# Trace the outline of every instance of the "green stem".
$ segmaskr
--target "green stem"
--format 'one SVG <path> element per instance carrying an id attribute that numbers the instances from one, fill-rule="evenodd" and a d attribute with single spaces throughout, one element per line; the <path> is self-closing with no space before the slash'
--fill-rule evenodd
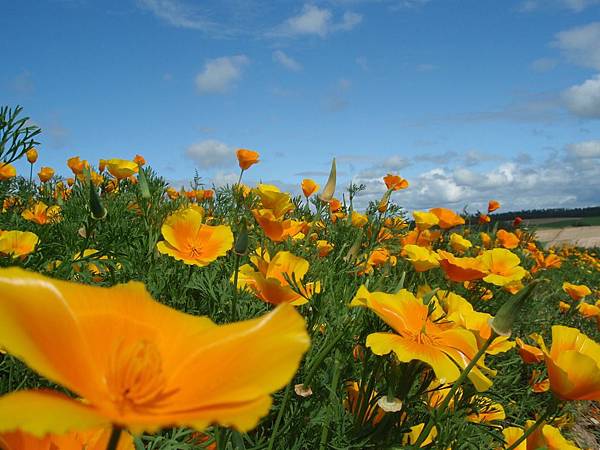
<path id="1" fill-rule="evenodd" d="M 336 404 L 336 395 L 335 393 L 339 382 L 340 374 L 340 365 L 339 352 L 336 351 L 333 376 L 331 385 L 330 394 L 330 398 L 331 404 Z M 326 416 L 323 425 L 320 440 L 319 450 L 325 450 L 327 444 L 327 440 L 329 432 L 329 427 L 331 420 L 331 416 L 330 411 Z"/>
<path id="2" fill-rule="evenodd" d="M 267 450 L 272 450 L 277 437 L 282 418 L 283 418 L 284 411 L 289 401 L 291 395 L 293 379 L 287 386 L 284 395 L 274 426 L 272 434 L 268 445 Z"/>
<path id="3" fill-rule="evenodd" d="M 489 338 L 485 342 L 479 351 L 478 351 L 470 362 L 461 373 L 460 375 L 454 383 L 450 391 L 444 399 L 439 408 L 439 412 L 442 413 L 446 410 L 450 402 L 459 388 L 466 379 L 471 370 L 475 367 L 478 361 L 485 353 L 485 352 L 492 342 L 497 336 L 493 331 Z M 415 448 L 420 448 L 420 446 L 426 439 L 434 425 L 434 416 L 432 415 L 426 425 L 421 432 L 414 445 Z"/>
<path id="4" fill-rule="evenodd" d="M 33 163 L 30 163 L 30 170 L 29 183 L 31 186 L 32 182 L 33 167 Z"/>
<path id="5" fill-rule="evenodd" d="M 558 404 L 555 399 L 552 399 L 552 403 L 548 406 L 545 412 L 536 421 L 531 427 L 527 428 L 521 437 L 520 437 L 512 444 L 504 450 L 513 450 L 517 448 L 519 444 L 526 440 L 537 428 L 545 422 L 548 417 L 549 417 L 556 411 Z"/>
<path id="6" fill-rule="evenodd" d="M 113 425 L 106 449 L 107 450 L 116 450 L 123 430 L 120 426 L 116 425 Z"/>
<path id="7" fill-rule="evenodd" d="M 238 282 L 239 274 L 240 256 L 236 252 L 234 263 L 235 267 L 233 285 L 233 290 L 231 310 L 231 321 L 234 322 L 238 320 L 238 307 L 237 303 L 238 297 Z"/>
<path id="8" fill-rule="evenodd" d="M 308 388 L 309 384 L 312 379 L 318 368 L 324 360 L 329 353 L 334 347 L 340 339 L 344 336 L 344 332 L 342 331 L 329 342 L 318 352 L 309 368 L 303 384 Z"/>

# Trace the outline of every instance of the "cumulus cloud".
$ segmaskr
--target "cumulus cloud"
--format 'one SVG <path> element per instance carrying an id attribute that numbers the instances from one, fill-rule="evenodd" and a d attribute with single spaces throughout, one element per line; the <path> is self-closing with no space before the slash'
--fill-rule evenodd
<path id="1" fill-rule="evenodd" d="M 286 53 L 280 50 L 273 51 L 273 60 L 277 62 L 287 69 L 293 71 L 299 71 L 302 69 L 302 65 L 294 59 L 286 54 Z"/>
<path id="2" fill-rule="evenodd" d="M 568 60 L 576 64 L 586 67 L 591 67 L 600 70 L 600 22 L 593 22 L 586 25 L 573 28 L 558 33 L 552 45 L 560 49 Z"/>
<path id="3" fill-rule="evenodd" d="M 588 118 L 600 118 L 600 74 L 595 77 L 587 80 L 579 85 L 572 86 L 563 93 L 563 99 L 567 107 L 570 111 L 578 116 Z"/>
<path id="4" fill-rule="evenodd" d="M 537 208 L 588 206 L 597 204 L 600 193 L 600 164 L 590 162 L 600 158 L 600 141 L 589 141 L 570 145 L 550 156 L 546 161 L 526 166 L 513 161 L 500 162 L 493 169 L 484 169 L 480 167 L 467 167 L 459 165 L 452 169 L 438 167 L 407 177 L 410 183 L 410 188 L 394 195 L 393 199 L 408 210 L 425 209 L 440 206 L 461 210 L 467 205 L 470 212 L 484 209 L 490 197 L 501 201 L 504 211 Z M 363 172 L 354 177 L 354 182 L 366 184 L 367 189 L 359 194 L 357 201 L 358 207 L 364 207 L 370 201 L 377 201 L 385 191 L 385 186 L 382 180 L 383 172 L 376 174 Z"/>
<path id="5" fill-rule="evenodd" d="M 202 94 L 211 93 L 224 93 L 230 90 L 241 77 L 243 68 L 249 63 L 249 59 L 244 55 L 234 55 L 236 56 L 221 57 L 206 61 L 203 69 L 196 77 L 195 81 L 198 92 Z"/>
<path id="6" fill-rule="evenodd" d="M 569 145 L 567 148 L 568 151 L 573 157 L 581 159 L 593 159 L 600 158 L 600 140 L 593 140 Z"/>
<path id="7" fill-rule="evenodd" d="M 186 156 L 196 162 L 197 165 L 203 168 L 221 168 L 231 166 L 235 161 L 235 155 L 233 149 L 218 140 L 209 139 L 190 145 L 185 152 Z"/>
<path id="8" fill-rule="evenodd" d="M 315 35 L 323 38 L 330 34 L 340 31 L 349 31 L 362 22 L 362 16 L 356 13 L 347 11 L 340 18 L 336 20 L 331 10 L 311 4 L 305 4 L 300 13 L 287 19 L 284 23 L 280 24 L 277 28 L 268 35 L 272 36 L 289 37 Z"/>

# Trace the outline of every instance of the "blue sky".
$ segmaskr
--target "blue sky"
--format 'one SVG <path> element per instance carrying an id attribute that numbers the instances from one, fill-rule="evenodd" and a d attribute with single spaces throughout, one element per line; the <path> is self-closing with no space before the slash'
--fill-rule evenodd
<path id="1" fill-rule="evenodd" d="M 600 0 L 338 0 L 309 2 L 249 0 L 18 0 L 1 0 L 0 28 L 5 38 L 1 40 L 0 104 L 20 105 L 43 130 L 40 162 L 68 175 L 65 160 L 77 154 L 95 163 L 99 158 L 145 156 L 150 165 L 175 185 L 192 179 L 195 167 L 209 185 L 236 181 L 235 148 L 244 147 L 260 151 L 263 162 L 249 170 L 247 182 L 272 181 L 287 189 L 295 189 L 305 176 L 324 184 L 332 156 L 337 156 L 340 184 L 365 183 L 360 203 L 379 197 L 385 188 L 380 178 L 389 172 L 402 174 L 412 185 L 394 198 L 409 209 L 439 206 L 479 209 L 491 198 L 498 198 L 507 209 L 595 205 L 600 204 Z"/>

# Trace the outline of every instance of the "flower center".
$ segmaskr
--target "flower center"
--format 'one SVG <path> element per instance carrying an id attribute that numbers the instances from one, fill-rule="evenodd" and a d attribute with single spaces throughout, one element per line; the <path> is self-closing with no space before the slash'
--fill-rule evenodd
<path id="1" fill-rule="evenodd" d="M 111 393 L 111 400 L 121 409 L 133 409 L 148 408 L 172 394 L 165 391 L 165 378 L 163 373 L 161 356 L 154 343 L 144 340 L 131 342 L 121 341 L 109 359 L 106 381 Z"/>
<path id="2" fill-rule="evenodd" d="M 191 258 L 199 258 L 202 254 L 202 247 L 200 243 L 196 240 L 192 240 L 188 242 L 188 250 L 187 248 L 188 253 Z"/>

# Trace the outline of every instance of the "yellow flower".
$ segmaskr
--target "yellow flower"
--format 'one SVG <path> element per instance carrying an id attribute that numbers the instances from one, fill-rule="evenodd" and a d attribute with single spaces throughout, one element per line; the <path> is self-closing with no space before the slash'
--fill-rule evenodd
<path id="1" fill-rule="evenodd" d="M 325 257 L 333 250 L 334 246 L 326 240 L 317 240 L 316 244 L 317 246 L 319 257 Z"/>
<path id="2" fill-rule="evenodd" d="M 475 423 L 488 423 L 496 421 L 502 421 L 506 419 L 505 411 L 502 404 L 493 401 L 487 397 L 479 396 L 473 396 L 472 401 L 473 407 L 475 411 L 467 416 L 467 421 Z"/>
<path id="3" fill-rule="evenodd" d="M 564 326 L 552 326 L 552 346 L 550 352 L 545 349 L 545 357 L 550 383 L 550 388 L 555 395 L 564 400 L 600 400 L 600 345 L 576 329 Z"/>
<path id="4" fill-rule="evenodd" d="M 39 241 L 39 239 L 37 235 L 31 232 L 25 231 L 12 230 L 10 231 L 5 231 L 0 234 L 0 255 L 12 256 L 12 258 L 23 257 L 33 252 Z"/>
<path id="5" fill-rule="evenodd" d="M 59 205 L 49 206 L 44 203 L 40 201 L 34 205 L 29 208 L 24 210 L 21 215 L 24 219 L 41 225 L 59 222 L 61 219 L 60 213 L 61 209 Z"/>
<path id="6" fill-rule="evenodd" d="M 435 310 L 430 316 L 429 307 L 404 288 L 394 295 L 381 292 L 370 292 L 363 284 L 350 304 L 351 307 L 367 307 L 374 312 L 393 329 L 394 333 L 372 333 L 367 337 L 366 344 L 376 355 L 385 355 L 393 352 L 401 362 L 409 362 L 413 360 L 420 360 L 431 366 L 437 378 L 442 379 L 449 383 L 454 381 L 460 376 L 460 367 L 464 368 L 478 351 L 477 343 L 473 333 L 448 321 L 438 321 L 433 319 L 441 317 L 441 312 Z M 490 382 L 476 366 L 468 375 L 478 390 L 484 390 L 490 387 Z"/>
<path id="7" fill-rule="evenodd" d="M 16 171 L 15 167 L 10 164 L 1 162 L 0 160 L 0 181 L 5 181 L 16 176 Z"/>
<path id="8" fill-rule="evenodd" d="M 244 431 L 253 428 L 268 411 L 271 404 L 270 394 L 289 383 L 309 342 L 304 321 L 292 306 L 282 305 L 266 315 L 252 320 L 217 326 L 208 318 L 189 315 L 170 308 L 152 299 L 141 283 L 135 282 L 104 288 L 51 279 L 34 273 L 13 268 L 0 270 L 0 341 L 8 353 L 16 355 L 41 375 L 81 397 L 83 402 L 52 391 L 22 390 L 0 397 L 0 432 L 18 429 L 37 435 L 89 429 L 113 424 L 130 429 L 135 434 L 145 431 L 153 432 L 164 427 L 183 426 L 201 429 L 215 423 Z"/>
<path id="9" fill-rule="evenodd" d="M 189 265 L 205 266 L 220 257 L 225 255 L 233 246 L 233 235 L 229 226 L 225 225 L 211 226 L 202 223 L 203 214 L 194 208 L 185 208 L 175 212 L 167 218 L 160 229 L 165 240 L 157 243 L 157 248 L 160 253 L 168 255 Z"/>
<path id="10" fill-rule="evenodd" d="M 89 163 L 85 160 L 81 160 L 79 156 L 68 158 L 67 163 L 68 166 L 76 176 L 82 173 L 85 168 L 89 168 Z"/>
<path id="11" fill-rule="evenodd" d="M 573 442 L 569 441 L 563 437 L 558 429 L 550 425 L 546 424 L 537 428 L 527 439 L 527 449 L 565 450 L 580 450 L 580 448 L 573 444 Z M 527 421 L 526 428 L 531 427 L 534 421 Z"/>
<path id="12" fill-rule="evenodd" d="M 402 445 L 409 445 L 416 442 L 422 431 L 425 425 L 423 422 L 410 428 L 410 432 L 404 434 L 402 438 Z M 420 446 L 421 448 L 426 446 L 432 443 L 437 436 L 437 430 L 435 426 L 434 426 L 429 433 L 429 434 Z"/>
<path id="13" fill-rule="evenodd" d="M 306 303 L 313 294 L 320 292 L 320 282 L 301 284 L 309 268 L 309 262 L 286 251 L 280 251 L 271 259 L 266 252 L 259 248 L 251 258 L 252 265 L 248 264 L 241 266 L 239 272 L 238 287 L 247 288 L 260 299 L 268 303 L 276 304 L 287 303 L 298 305 Z M 289 284 L 288 279 L 296 284 L 300 292 L 296 292 Z"/>
<path id="14" fill-rule="evenodd" d="M 434 252 L 427 248 L 412 244 L 408 244 L 403 247 L 403 254 L 406 254 L 407 259 L 410 261 L 417 272 L 423 272 L 439 266 L 440 257 Z"/>
<path id="15" fill-rule="evenodd" d="M 37 150 L 33 147 L 31 147 L 26 153 L 26 157 L 28 161 L 30 164 L 34 164 L 37 160 L 38 158 L 38 154 Z"/>
<path id="16" fill-rule="evenodd" d="M 351 222 L 354 227 L 361 228 L 368 223 L 368 218 L 366 215 L 353 211 L 351 217 Z"/>
<path id="17" fill-rule="evenodd" d="M 430 228 L 438 224 L 439 220 L 437 216 L 430 212 L 417 211 L 413 211 L 413 215 L 415 222 L 417 228 L 422 231 Z"/>
<path id="18" fill-rule="evenodd" d="M 264 184 L 259 184 L 256 188 L 256 192 L 260 197 L 263 208 L 271 210 L 276 218 L 279 219 L 283 217 L 286 213 L 294 209 L 294 206 L 291 201 L 289 194 L 281 192 L 276 186 Z"/>
<path id="19" fill-rule="evenodd" d="M 126 178 L 138 172 L 139 167 L 137 163 L 133 161 L 115 158 L 106 161 L 106 165 L 108 169 L 109 173 L 119 180 Z"/>
<path id="20" fill-rule="evenodd" d="M 499 286 L 504 286 L 514 281 L 521 280 L 528 272 L 520 266 L 520 260 L 517 255 L 506 249 L 495 248 L 491 250 L 486 251 L 479 257 L 485 269 L 490 274 L 483 278 L 487 282 Z"/>
<path id="21" fill-rule="evenodd" d="M 452 233 L 449 241 L 452 248 L 456 252 L 462 253 L 472 247 L 472 243 L 466 239 L 462 236 L 456 233 Z"/>
<path id="22" fill-rule="evenodd" d="M 562 288 L 564 292 L 566 292 L 574 301 L 578 301 L 591 294 L 591 290 L 587 286 L 583 285 L 578 285 L 572 284 L 568 282 L 563 282 Z"/>

